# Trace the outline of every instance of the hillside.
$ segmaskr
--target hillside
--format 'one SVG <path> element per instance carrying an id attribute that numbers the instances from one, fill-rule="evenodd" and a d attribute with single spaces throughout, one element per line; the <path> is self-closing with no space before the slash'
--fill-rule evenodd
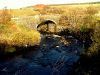
<path id="1" fill-rule="evenodd" d="M 98 8 L 98 10 L 100 10 L 99 6 L 100 7 L 100 3 L 92 3 L 92 4 L 90 3 L 90 4 L 60 4 L 60 5 L 58 4 L 58 5 L 42 5 L 42 4 L 39 4 L 39 5 L 29 6 L 29 7 L 24 7 L 25 8 L 15 9 L 15 10 L 12 10 L 12 14 L 16 16 L 32 16 L 32 15 L 41 14 L 42 12 L 43 14 L 48 14 L 49 12 L 51 13 L 55 11 L 56 12 L 57 11 L 59 12 L 59 11 L 64 11 L 66 13 L 66 11 L 69 11 L 69 9 L 81 9 L 81 8 L 83 9 L 90 6 L 93 6 L 94 8 Z M 46 10 L 47 12 L 45 12 Z M 44 12 L 45 12 L 45 13 Z"/>
<path id="2" fill-rule="evenodd" d="M 92 2 L 93 3 L 51 4 L 51 5 L 37 4 L 37 5 L 33 5 L 33 6 L 27 6 L 27 7 L 24 7 L 19 9 L 10 9 L 10 12 L 12 16 L 33 16 L 33 15 L 41 14 L 42 12 L 43 14 L 48 14 L 49 12 L 51 13 L 55 11 L 56 12 L 56 9 L 58 11 L 60 10 L 60 11 L 64 11 L 66 13 L 66 11 L 69 11 L 69 9 L 79 9 L 80 8 L 81 9 L 82 8 L 82 9 L 91 6 L 98 8 L 98 10 L 100 10 L 99 6 L 100 7 L 100 2 Z M 1 14 L 2 10 L 0 10 L 0 14 Z M 48 11 L 48 12 L 45 12 L 45 11 Z M 44 12 L 45 12 L 45 13 Z"/>

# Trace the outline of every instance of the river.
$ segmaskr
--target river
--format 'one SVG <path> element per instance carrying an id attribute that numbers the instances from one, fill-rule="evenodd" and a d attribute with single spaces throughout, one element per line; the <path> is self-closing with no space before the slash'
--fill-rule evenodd
<path id="1" fill-rule="evenodd" d="M 41 35 L 41 41 L 40 46 L 35 49 L 31 50 L 30 52 L 30 49 L 27 53 L 23 54 L 17 55 L 14 57 L 8 60 L 0 61 L 0 75 L 68 75 L 68 74 L 73 67 L 73 63 L 77 62 L 80 57 L 80 54 L 83 52 L 84 48 L 83 44 L 79 41 L 73 37 L 71 36 L 66 36 L 50 35 Z"/>

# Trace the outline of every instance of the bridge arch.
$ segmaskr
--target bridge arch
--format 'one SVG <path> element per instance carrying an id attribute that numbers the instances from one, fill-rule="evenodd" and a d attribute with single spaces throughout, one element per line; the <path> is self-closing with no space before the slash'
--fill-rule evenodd
<path id="1" fill-rule="evenodd" d="M 45 20 L 43 21 L 37 25 L 37 30 L 42 26 L 46 26 L 42 29 L 48 32 L 53 32 L 51 31 L 49 30 L 52 29 L 54 33 L 55 32 L 56 32 L 57 27 L 56 29 L 57 26 L 55 25 L 57 25 L 55 21 L 49 20 Z"/>

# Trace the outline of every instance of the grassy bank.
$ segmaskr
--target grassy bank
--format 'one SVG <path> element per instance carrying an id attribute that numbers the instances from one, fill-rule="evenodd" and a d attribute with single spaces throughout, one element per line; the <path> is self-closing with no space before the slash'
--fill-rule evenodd
<path id="1" fill-rule="evenodd" d="M 0 24 L 0 45 L 4 45 L 4 50 L 6 51 L 10 51 L 11 52 L 16 50 L 13 48 L 14 46 L 23 47 L 31 46 L 38 45 L 40 42 L 41 37 L 40 39 L 40 33 L 34 30 L 28 28 L 23 25 L 17 25 L 14 23 L 10 22 L 6 24 Z M 1 51 L 3 46 L 0 46 L 2 48 L 0 49 Z"/>

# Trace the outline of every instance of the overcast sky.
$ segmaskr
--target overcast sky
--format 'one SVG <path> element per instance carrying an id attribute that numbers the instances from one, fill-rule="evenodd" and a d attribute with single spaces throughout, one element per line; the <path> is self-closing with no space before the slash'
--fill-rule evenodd
<path id="1" fill-rule="evenodd" d="M 18 8 L 32 5 L 39 4 L 60 4 L 73 3 L 80 3 L 89 2 L 93 2 L 100 1 L 100 0 L 0 0 L 0 9 L 4 8 L 6 6 L 8 8 Z"/>

